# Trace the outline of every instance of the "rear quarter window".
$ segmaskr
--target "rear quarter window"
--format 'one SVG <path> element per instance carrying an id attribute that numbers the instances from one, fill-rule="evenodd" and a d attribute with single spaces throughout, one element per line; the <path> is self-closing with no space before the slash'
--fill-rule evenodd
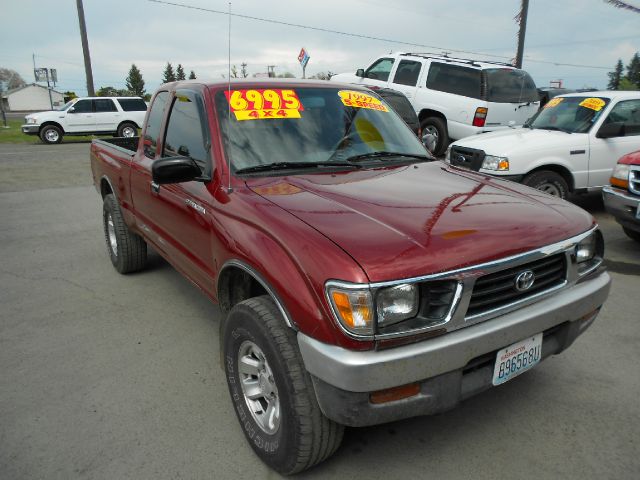
<path id="1" fill-rule="evenodd" d="M 141 99 L 133 98 L 135 99 L 117 99 L 117 100 L 121 107 L 123 111 L 146 111 L 147 107 L 146 103 Z"/>
<path id="2" fill-rule="evenodd" d="M 426 87 L 431 89 L 477 99 L 481 99 L 481 74 L 480 70 L 457 65 L 450 65 L 432 61 L 426 83 Z"/>
<path id="3" fill-rule="evenodd" d="M 521 70 L 505 68 L 486 69 L 485 72 L 487 84 L 487 101 L 491 102 L 504 103 L 536 102 L 540 100 L 536 86 L 533 80 L 527 72 Z"/>

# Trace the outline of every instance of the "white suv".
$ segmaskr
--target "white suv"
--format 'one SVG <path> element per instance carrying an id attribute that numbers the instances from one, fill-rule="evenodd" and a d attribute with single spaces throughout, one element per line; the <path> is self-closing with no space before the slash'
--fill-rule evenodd
<path id="1" fill-rule="evenodd" d="M 341 74 L 333 76 L 331 80 L 375 86 L 385 86 L 403 92 L 411 102 L 421 122 L 423 142 L 432 153 L 439 155 L 443 153 L 450 142 L 475 134 L 521 125 L 538 111 L 539 105 L 539 96 L 534 82 L 528 73 L 506 64 L 460 59 L 423 53 L 395 53 L 378 58 L 366 70 L 360 69 L 355 74 Z"/>
<path id="2" fill-rule="evenodd" d="M 27 115 L 25 119 L 25 123 L 22 127 L 22 132 L 29 135 L 38 135 L 44 143 L 60 143 L 64 135 L 113 134 L 122 137 L 133 137 L 137 135 L 137 131 L 143 124 L 147 106 L 143 99 L 139 97 L 84 97 L 71 100 L 57 110 L 40 112 Z"/>

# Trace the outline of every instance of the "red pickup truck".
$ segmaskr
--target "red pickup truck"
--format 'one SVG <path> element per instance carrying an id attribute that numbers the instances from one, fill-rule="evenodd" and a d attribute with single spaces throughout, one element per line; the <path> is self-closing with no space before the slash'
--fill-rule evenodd
<path id="1" fill-rule="evenodd" d="M 607 211 L 612 214 L 627 236 L 640 243 L 640 149 L 623 156 L 619 159 L 612 173 L 610 180 L 610 186 L 603 187 L 603 199 Z"/>
<path id="2" fill-rule="evenodd" d="M 222 308 L 220 335 L 222 358 L 233 406 L 249 444 L 269 466 L 284 474 L 299 472 L 329 457 L 341 443 L 344 426 L 365 426 L 444 411 L 476 393 L 509 380 L 569 346 L 595 319 L 609 292 L 610 278 L 602 266 L 603 238 L 593 218 L 578 207 L 527 187 L 431 160 L 416 136 L 378 95 L 361 87 L 331 82 L 254 80 L 219 83 L 180 82 L 164 85 L 154 95 L 140 139 L 95 140 L 90 147 L 94 183 L 103 200 L 104 230 L 109 257 L 118 272 L 127 273 L 144 268 L 148 244 Z"/>

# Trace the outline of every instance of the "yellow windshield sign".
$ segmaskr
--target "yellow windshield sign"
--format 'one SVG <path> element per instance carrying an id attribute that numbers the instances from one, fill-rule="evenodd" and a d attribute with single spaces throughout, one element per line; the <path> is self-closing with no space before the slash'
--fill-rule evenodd
<path id="1" fill-rule="evenodd" d="M 385 112 L 389 112 L 386 106 L 382 104 L 380 100 L 372 96 L 362 92 L 343 90 L 338 92 L 338 93 L 344 105 L 350 107 L 371 109 Z"/>
<path id="2" fill-rule="evenodd" d="M 591 109 L 595 111 L 599 111 L 605 106 L 606 102 L 602 99 L 601 98 L 589 97 L 582 101 L 579 105 L 583 107 Z"/>

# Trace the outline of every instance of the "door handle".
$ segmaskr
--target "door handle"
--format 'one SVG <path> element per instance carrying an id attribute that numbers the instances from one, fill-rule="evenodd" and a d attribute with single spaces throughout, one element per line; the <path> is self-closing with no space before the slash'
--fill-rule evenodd
<path id="1" fill-rule="evenodd" d="M 150 183 L 151 193 L 155 195 L 156 195 L 159 193 L 160 185 L 154 181 L 151 181 Z"/>

